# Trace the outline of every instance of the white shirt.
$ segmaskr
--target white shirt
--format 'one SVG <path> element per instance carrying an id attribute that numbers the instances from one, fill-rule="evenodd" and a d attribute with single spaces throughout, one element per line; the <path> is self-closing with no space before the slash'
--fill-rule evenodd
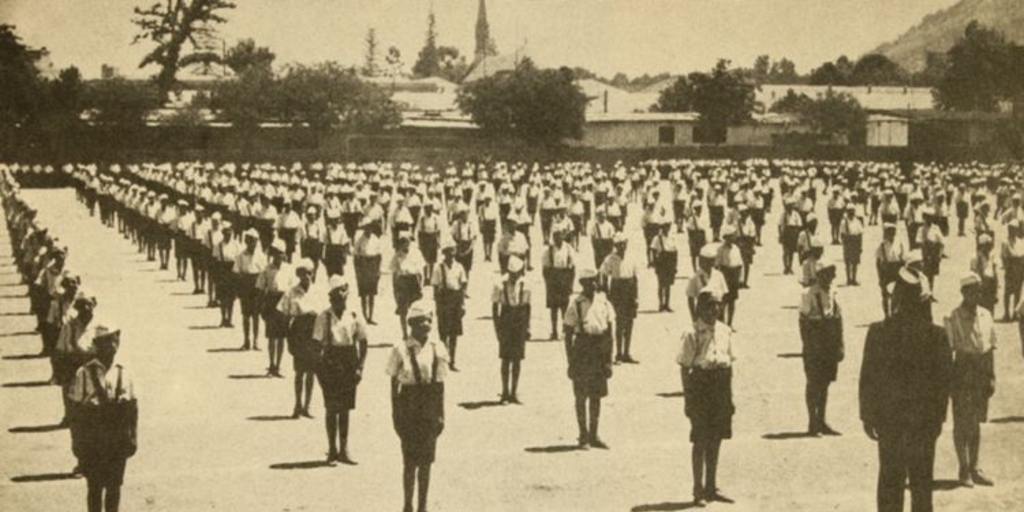
<path id="1" fill-rule="evenodd" d="M 366 325 L 361 315 L 354 311 L 344 311 L 340 317 L 335 315 L 333 310 L 329 308 L 320 313 L 315 321 L 312 338 L 322 344 L 336 346 L 352 346 L 358 341 L 367 340 Z"/>
<path id="2" fill-rule="evenodd" d="M 731 367 L 736 357 L 731 339 L 734 332 L 727 324 L 717 321 L 712 325 L 706 325 L 702 320 L 697 320 L 694 324 L 694 330 L 685 332 L 682 336 L 682 345 L 676 361 L 681 366 L 685 368 L 699 368 L 706 369 Z"/>
<path id="3" fill-rule="evenodd" d="M 95 374 L 100 385 L 104 387 L 106 392 L 106 401 L 130 401 L 136 398 L 134 386 L 129 374 L 124 370 L 122 365 L 115 363 L 113 368 L 109 371 L 99 360 L 93 359 L 78 369 L 67 397 L 76 404 L 86 404 L 99 405 L 101 400 L 99 388 L 97 388 L 91 374 Z M 120 392 L 116 391 L 119 377 L 121 382 Z"/>
<path id="4" fill-rule="evenodd" d="M 574 296 L 564 314 L 563 324 L 567 328 L 573 328 L 575 332 L 583 332 L 594 335 L 603 333 L 614 326 L 616 318 L 614 308 L 603 293 L 595 293 L 592 301 L 582 294 Z"/>
<path id="5" fill-rule="evenodd" d="M 414 338 L 410 338 L 404 342 L 394 346 L 389 357 L 385 372 L 389 376 L 396 379 L 400 385 L 413 385 L 417 384 L 411 358 L 415 357 L 416 364 L 419 368 L 420 383 L 424 384 L 432 382 L 444 382 L 447 371 L 447 365 L 450 360 L 446 347 L 441 343 L 431 338 L 422 346 Z M 437 374 L 433 375 L 435 367 Z"/>
<path id="6" fill-rule="evenodd" d="M 961 306 L 952 310 L 949 316 L 944 319 L 944 323 L 953 351 L 975 354 L 983 354 L 995 348 L 996 344 L 996 337 L 994 321 L 991 314 L 986 308 L 976 307 L 973 316 Z"/>

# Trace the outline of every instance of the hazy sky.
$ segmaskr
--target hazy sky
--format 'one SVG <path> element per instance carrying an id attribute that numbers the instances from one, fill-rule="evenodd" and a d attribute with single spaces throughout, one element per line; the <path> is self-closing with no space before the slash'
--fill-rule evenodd
<path id="1" fill-rule="evenodd" d="M 718 58 L 728 58 L 737 64 L 750 65 L 758 54 L 790 57 L 802 72 L 845 53 L 854 58 L 903 33 L 928 13 L 954 5 L 954 0 L 487 0 L 491 32 L 501 53 L 521 48 L 542 66 L 581 65 L 608 77 L 619 71 L 632 75 L 667 71 L 675 73 L 710 68 Z M 423 42 L 431 0 L 235 0 L 239 7 L 227 13 L 229 20 L 220 33 L 230 46 L 239 38 L 252 37 L 278 54 L 277 63 L 335 60 L 347 65 L 361 62 L 367 28 L 375 27 L 382 46 L 397 45 L 410 68 Z M 101 64 L 113 64 L 125 75 L 151 75 L 155 69 L 138 70 L 137 65 L 147 48 L 144 44 L 130 45 L 135 31 L 130 21 L 133 7 L 155 0 L 0 0 L 0 22 L 15 24 L 25 43 L 49 48 L 54 66 L 77 65 L 87 77 L 98 76 Z M 472 54 L 478 0 L 433 0 L 441 44 L 457 46 L 464 54 Z"/>

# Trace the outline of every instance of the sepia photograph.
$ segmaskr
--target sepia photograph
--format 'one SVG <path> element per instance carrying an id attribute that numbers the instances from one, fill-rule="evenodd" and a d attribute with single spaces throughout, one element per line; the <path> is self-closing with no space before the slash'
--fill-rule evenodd
<path id="1" fill-rule="evenodd" d="M 956 512 L 1024 510 L 1024 0 L 0 0 L 0 413 L 0 511 L 21 512 L 378 512 L 666 512 L 703 509 L 742 512 Z"/>

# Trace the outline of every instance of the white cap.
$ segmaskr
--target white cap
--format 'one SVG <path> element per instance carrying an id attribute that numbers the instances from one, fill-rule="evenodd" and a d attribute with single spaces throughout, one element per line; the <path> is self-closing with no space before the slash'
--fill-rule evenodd
<path id="1" fill-rule="evenodd" d="M 523 260 L 516 256 L 511 256 L 508 261 L 507 265 L 507 269 L 509 273 L 516 273 L 521 272 L 524 268 L 524 264 Z"/>
<path id="2" fill-rule="evenodd" d="M 701 248 L 699 256 L 702 258 L 713 259 L 717 257 L 719 245 L 714 243 L 710 244 L 706 244 Z"/>
<path id="3" fill-rule="evenodd" d="M 978 285 L 981 283 L 981 279 L 976 273 L 972 272 L 968 272 L 961 277 L 960 284 L 961 288 L 962 288 L 974 285 Z"/>
<path id="4" fill-rule="evenodd" d="M 329 293 L 342 293 L 343 295 L 347 295 L 349 287 L 348 281 L 344 277 L 340 275 L 332 275 L 328 281 Z"/>
<path id="5" fill-rule="evenodd" d="M 407 312 L 407 322 L 411 323 L 414 319 L 423 318 L 432 318 L 434 309 L 431 304 L 423 300 L 419 300 L 411 304 Z"/>
<path id="6" fill-rule="evenodd" d="M 283 239 L 278 238 L 273 241 L 270 248 L 276 251 L 283 253 L 286 251 L 286 245 Z"/>
<path id="7" fill-rule="evenodd" d="M 578 280 L 580 281 L 592 279 L 596 279 L 598 275 L 595 269 L 587 267 L 589 268 L 583 268 L 579 271 Z"/>
<path id="8" fill-rule="evenodd" d="M 97 323 L 93 333 L 93 342 L 104 339 L 116 334 L 120 333 L 120 328 L 119 328 L 108 322 Z"/>
<path id="9" fill-rule="evenodd" d="M 314 268 L 314 264 L 312 260 L 308 258 L 302 258 L 297 261 L 294 265 L 296 273 L 300 270 L 305 270 L 309 272 L 312 272 Z"/>

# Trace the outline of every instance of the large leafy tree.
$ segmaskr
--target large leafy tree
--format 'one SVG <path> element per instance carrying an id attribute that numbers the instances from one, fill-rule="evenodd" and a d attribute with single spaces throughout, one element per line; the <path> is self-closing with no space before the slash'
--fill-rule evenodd
<path id="1" fill-rule="evenodd" d="M 687 77 L 681 76 L 669 87 L 661 91 L 658 101 L 651 109 L 658 112 L 689 112 L 693 111 L 695 93 L 694 86 Z"/>
<path id="2" fill-rule="evenodd" d="M 804 106 L 803 118 L 807 121 L 814 132 L 833 142 L 844 142 L 858 144 L 863 141 L 866 128 L 867 114 L 856 99 L 847 94 L 828 92 L 824 97 L 812 101 Z"/>
<path id="3" fill-rule="evenodd" d="M 867 54 L 857 61 L 852 70 L 849 78 L 851 85 L 870 85 L 874 86 L 895 85 L 902 85 L 908 82 L 908 73 L 896 63 L 885 56 L 880 54 Z"/>
<path id="4" fill-rule="evenodd" d="M 257 68 L 250 68 L 242 71 L 234 80 L 226 80 L 217 84 L 211 102 L 211 107 L 218 112 L 222 118 L 232 123 L 234 128 L 244 132 L 252 131 L 258 128 L 260 123 L 273 117 L 278 102 L 277 85 L 272 75 L 261 71 Z"/>
<path id="5" fill-rule="evenodd" d="M 683 112 L 694 111 L 700 113 L 700 126 L 703 131 L 723 135 L 728 126 L 739 124 L 750 120 L 755 104 L 754 85 L 744 77 L 744 73 L 729 68 L 729 62 L 721 59 L 710 73 L 693 72 L 687 77 L 681 77 L 669 88 L 663 91 L 653 110 L 665 112 Z"/>
<path id="6" fill-rule="evenodd" d="M 100 80 L 89 85 L 85 92 L 83 100 L 84 106 L 93 112 L 92 122 L 98 126 L 133 129 L 144 126 L 149 112 L 159 107 L 161 102 L 158 89 L 152 83 L 132 81 L 121 78 L 116 78 L 108 80 Z"/>
<path id="7" fill-rule="evenodd" d="M 439 65 L 438 76 L 454 83 L 460 83 L 466 75 L 468 71 L 468 66 L 465 57 L 461 56 L 457 48 L 450 46 L 442 46 L 438 47 Z"/>
<path id="8" fill-rule="evenodd" d="M 742 74 L 728 68 L 729 62 L 725 60 L 720 60 L 710 74 L 698 73 L 689 75 L 695 91 L 693 109 L 701 114 L 700 126 L 712 132 L 724 132 L 728 126 L 740 124 L 750 120 L 755 106 L 754 85 L 743 79 Z"/>
<path id="9" fill-rule="evenodd" d="M 805 94 L 797 94 L 790 88 L 785 95 L 770 106 L 769 111 L 776 113 L 783 113 L 803 115 L 809 110 L 809 106 L 814 101 Z"/>
<path id="10" fill-rule="evenodd" d="M 0 128 L 10 128 L 29 125 L 35 123 L 43 100 L 43 81 L 36 67 L 37 62 L 46 54 L 46 50 L 33 48 L 23 44 L 15 32 L 15 26 L 0 23 Z"/>
<path id="11" fill-rule="evenodd" d="M 492 136 L 512 136 L 535 143 L 556 144 L 568 137 L 581 138 L 585 111 L 588 100 L 575 83 L 575 77 L 570 69 L 539 69 L 528 59 L 524 59 L 514 70 L 500 73 L 464 85 L 459 91 L 457 101 L 461 109 L 472 117 L 485 133 Z"/>
<path id="12" fill-rule="evenodd" d="M 1014 55 L 1014 46 L 1006 41 L 1005 36 L 1000 32 L 985 27 L 973 20 L 966 28 L 964 35 L 948 52 L 948 67 L 933 93 L 938 105 L 943 109 L 966 111 L 976 110 L 983 111 L 993 111 L 997 109 L 999 101 L 1010 98 L 1019 85 L 1013 78 L 1020 70 L 1015 70 Z"/>
<path id="13" fill-rule="evenodd" d="M 397 109 L 386 95 L 375 86 L 359 80 L 355 70 L 342 67 L 334 63 L 323 63 L 313 66 L 297 65 L 289 68 L 276 87 L 280 99 L 279 108 L 283 119 L 297 125 L 305 125 L 319 133 L 338 128 L 353 131 L 369 132 L 381 130 L 400 121 Z"/>
<path id="14" fill-rule="evenodd" d="M 174 87 L 179 69 L 195 63 L 212 64 L 220 61 L 215 42 L 215 27 L 226 22 L 222 12 L 235 8 L 235 4 L 227 0 L 166 0 L 165 4 L 156 2 L 147 8 L 135 7 L 132 21 L 140 29 L 133 42 L 149 41 L 156 45 L 143 59 L 139 65 L 141 69 L 153 63 L 161 68 L 155 79 L 162 96 Z"/>
<path id="15" fill-rule="evenodd" d="M 72 66 L 60 71 L 58 79 L 47 82 L 45 107 L 43 118 L 43 124 L 48 130 L 60 131 L 72 128 L 80 123 L 80 115 L 85 106 L 85 98 L 86 90 L 80 72 L 76 67 Z"/>
<path id="16" fill-rule="evenodd" d="M 824 85 L 843 86 L 850 85 L 854 67 L 854 65 L 845 55 L 840 57 L 834 62 L 826 62 L 811 72 L 809 76 L 809 83 L 813 85 Z"/>
<path id="17" fill-rule="evenodd" d="M 261 73 L 268 74 L 272 74 L 272 66 L 276 56 L 268 47 L 258 46 L 254 39 L 249 38 L 241 40 L 234 46 L 227 50 L 224 60 L 224 64 L 228 66 L 236 75 L 241 75 L 251 70 Z"/>

